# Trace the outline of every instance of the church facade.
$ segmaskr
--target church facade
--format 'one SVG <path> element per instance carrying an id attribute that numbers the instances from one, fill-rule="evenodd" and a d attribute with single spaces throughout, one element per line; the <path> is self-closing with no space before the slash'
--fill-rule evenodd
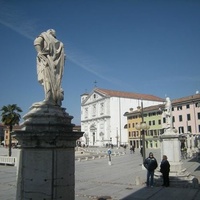
<path id="1" fill-rule="evenodd" d="M 99 88 L 95 88 L 89 93 L 85 93 L 81 95 L 81 129 L 84 133 L 83 137 L 80 140 L 82 144 L 92 146 L 105 146 L 109 144 L 113 144 L 115 146 L 123 145 L 128 143 L 127 119 L 124 115 L 125 112 L 131 108 L 140 106 L 142 100 L 144 107 L 154 105 L 163 104 L 165 100 L 159 97 L 153 95 L 147 94 L 142 94 L 127 92 L 104 89 Z"/>

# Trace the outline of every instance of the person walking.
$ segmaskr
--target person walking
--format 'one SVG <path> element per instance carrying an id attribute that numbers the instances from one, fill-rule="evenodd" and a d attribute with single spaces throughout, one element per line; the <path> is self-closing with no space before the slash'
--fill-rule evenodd
<path id="1" fill-rule="evenodd" d="M 167 159 L 167 156 L 165 155 L 163 155 L 163 158 L 160 165 L 160 172 L 162 173 L 163 181 L 163 185 L 161 186 L 169 187 L 169 179 L 170 165 Z"/>
<path id="2" fill-rule="evenodd" d="M 154 157 L 152 152 L 150 152 L 149 155 L 150 156 L 146 158 L 143 164 L 144 164 L 144 166 L 147 170 L 147 179 L 146 183 L 147 187 L 151 186 L 152 188 L 154 184 L 154 172 L 158 165 L 156 158 Z"/>
<path id="3" fill-rule="evenodd" d="M 133 152 L 133 146 L 131 144 L 130 149 L 130 154 L 134 153 Z"/>
<path id="4" fill-rule="evenodd" d="M 141 156 L 143 157 L 143 146 L 141 146 L 140 151 Z"/>

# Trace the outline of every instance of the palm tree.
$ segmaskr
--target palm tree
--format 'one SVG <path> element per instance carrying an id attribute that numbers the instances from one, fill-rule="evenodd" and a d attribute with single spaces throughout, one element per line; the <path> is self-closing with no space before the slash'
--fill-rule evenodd
<path id="1" fill-rule="evenodd" d="M 6 106 L 3 106 L 0 111 L 2 112 L 1 115 L 2 119 L 1 120 L 4 125 L 9 126 L 9 156 L 11 156 L 11 133 L 13 129 L 14 124 L 15 125 L 18 125 L 21 117 L 19 113 L 20 112 L 22 112 L 21 108 L 17 106 L 17 104 L 10 104 Z"/>

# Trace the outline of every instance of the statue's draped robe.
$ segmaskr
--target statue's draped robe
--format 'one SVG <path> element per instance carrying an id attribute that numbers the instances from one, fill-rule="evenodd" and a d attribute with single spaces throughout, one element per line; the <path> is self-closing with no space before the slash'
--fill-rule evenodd
<path id="1" fill-rule="evenodd" d="M 65 58 L 64 49 L 63 43 L 59 41 L 50 34 L 46 33 L 48 32 L 43 32 L 39 37 L 43 38 L 43 45 L 42 52 L 37 54 L 37 67 L 38 81 L 44 86 L 45 94 L 45 100 L 53 102 L 56 105 L 61 105 L 61 101 L 63 100 L 63 91 L 61 87 L 61 81 L 63 73 L 64 67 L 64 62 Z M 36 37 L 35 44 L 36 46 L 37 44 L 37 39 Z"/>

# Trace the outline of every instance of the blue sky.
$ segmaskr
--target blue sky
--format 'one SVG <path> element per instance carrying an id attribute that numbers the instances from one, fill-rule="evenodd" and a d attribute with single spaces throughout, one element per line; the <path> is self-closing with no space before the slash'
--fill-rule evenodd
<path id="1" fill-rule="evenodd" d="M 196 90 L 200 90 L 200 0 L 98 0 L 20 0 L 0 0 L 0 75 L 0 107 L 9 104 L 16 104 L 21 107 L 23 111 L 22 116 L 27 113 L 31 105 L 44 99 L 43 87 L 37 82 L 36 65 L 36 52 L 33 45 L 34 39 L 42 32 L 52 28 L 56 30 L 57 38 L 64 43 L 67 57 L 62 84 L 65 96 L 62 106 L 66 108 L 68 113 L 74 117 L 72 123 L 80 124 L 80 95 L 86 92 L 91 92 L 94 87 L 94 81 L 97 80 L 97 87 L 108 89 L 156 95 L 163 98 L 167 95 L 172 99 L 195 94 Z"/>

